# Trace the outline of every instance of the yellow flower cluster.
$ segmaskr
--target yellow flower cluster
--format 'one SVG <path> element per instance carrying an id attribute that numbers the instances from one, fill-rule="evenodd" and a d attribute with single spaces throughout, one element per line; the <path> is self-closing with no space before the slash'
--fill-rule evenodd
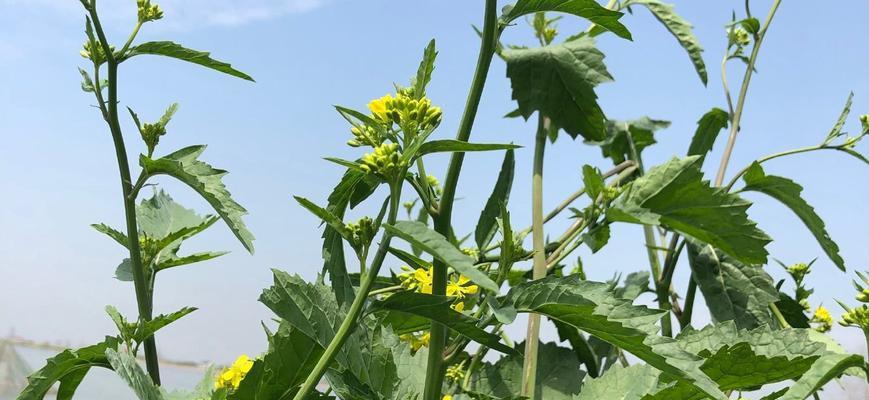
<path id="1" fill-rule="evenodd" d="M 351 244 L 354 249 L 358 249 L 367 248 L 376 233 L 374 222 L 370 217 L 364 217 L 354 223 L 348 223 L 346 226 L 352 236 L 352 240 Z"/>
<path id="2" fill-rule="evenodd" d="M 445 374 L 446 378 L 457 382 L 463 380 L 465 376 L 464 360 L 461 363 L 452 365 L 448 367 Z"/>
<path id="3" fill-rule="evenodd" d="M 428 294 L 432 294 L 433 272 L 431 268 L 427 269 L 421 268 L 413 269 L 407 266 L 402 266 L 403 271 L 397 275 L 403 287 L 408 290 Z M 446 295 L 455 299 L 451 306 L 455 311 L 462 312 L 466 309 L 464 299 L 468 296 L 476 294 L 479 289 L 477 285 L 471 284 L 470 278 L 460 275 L 457 277 L 451 277 L 447 284 L 446 291 Z M 420 348 L 428 346 L 430 335 L 428 330 L 418 335 L 414 334 L 409 334 L 401 335 L 400 338 L 406 342 L 410 343 L 411 347 L 414 352 Z"/>
<path id="4" fill-rule="evenodd" d="M 81 56 L 92 61 L 96 64 L 99 65 L 105 62 L 106 56 L 102 46 L 99 42 L 92 44 L 89 40 L 84 43 L 83 48 L 80 52 Z M 113 46 L 109 48 L 114 52 L 114 48 Z"/>
<path id="5" fill-rule="evenodd" d="M 366 154 L 362 158 L 362 169 L 369 173 L 376 174 L 388 179 L 394 178 L 406 166 L 406 162 L 402 160 L 402 156 L 397 144 L 393 143 L 385 143 L 375 148 L 375 152 Z"/>
<path id="6" fill-rule="evenodd" d="M 253 366 L 253 360 L 249 359 L 247 355 L 241 354 L 230 367 L 225 369 L 219 374 L 215 383 L 215 388 L 218 389 L 226 388 L 231 389 L 237 389 L 243 379 Z"/>
<path id="7" fill-rule="evenodd" d="M 828 332 L 832 327 L 833 320 L 827 309 L 823 306 L 819 306 L 816 310 L 812 319 L 812 323 L 813 322 L 820 324 L 814 328 L 820 332 Z"/>
<path id="8" fill-rule="evenodd" d="M 842 316 L 842 320 L 838 323 L 843 326 L 851 326 L 860 328 L 864 330 L 869 330 L 869 305 L 863 304 L 859 306 L 848 310 Z"/>
<path id="9" fill-rule="evenodd" d="M 157 4 L 152 5 L 150 0 L 137 0 L 138 12 L 138 19 L 140 23 L 142 23 L 159 20 L 159 19 L 163 18 L 163 12 Z"/>
<path id="10" fill-rule="evenodd" d="M 414 352 L 418 351 L 421 347 L 428 347 L 430 340 L 430 332 L 426 331 L 420 334 L 416 334 L 412 333 L 400 335 L 399 338 L 404 341 L 410 344 L 412 351 Z"/>
<path id="11" fill-rule="evenodd" d="M 389 94 L 369 102 L 368 107 L 375 119 L 387 124 L 395 123 L 404 130 L 405 134 L 414 135 L 418 132 L 435 128 L 440 124 L 442 117 L 442 112 L 440 108 L 432 105 L 431 100 L 426 97 L 417 100 L 404 91 L 399 91 L 395 97 Z"/>
<path id="12" fill-rule="evenodd" d="M 367 146 L 376 147 L 381 145 L 383 141 L 383 138 L 380 132 L 372 126 L 366 125 L 356 126 L 351 128 L 351 132 L 354 137 L 347 142 L 347 144 L 352 147 L 356 147 Z"/>

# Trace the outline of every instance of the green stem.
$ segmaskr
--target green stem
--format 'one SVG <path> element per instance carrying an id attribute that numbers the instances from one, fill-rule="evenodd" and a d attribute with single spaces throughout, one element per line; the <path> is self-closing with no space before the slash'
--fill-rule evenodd
<path id="1" fill-rule="evenodd" d="M 142 25 L 142 21 L 138 21 L 136 25 L 125 44 L 119 52 L 118 54 L 120 54 L 122 58 L 124 54 L 128 50 L 133 41 L 137 35 Z"/>
<path id="2" fill-rule="evenodd" d="M 337 332 L 295 396 L 293 400 L 302 400 L 315 388 L 356 325 L 358 318 L 361 314 L 370 292 L 385 258 L 393 235 L 386 230 L 382 236 L 380 244 L 372 262 L 370 270 L 365 276 L 351 305 Z M 401 186 L 400 182 L 390 184 L 390 204 L 386 223 L 390 225 L 395 224 L 400 206 Z"/>
<path id="3" fill-rule="evenodd" d="M 696 295 L 697 285 L 695 280 L 693 274 L 689 278 L 689 282 L 688 287 L 685 298 L 685 305 L 682 314 L 682 318 L 680 318 L 680 326 L 683 331 L 691 322 L 693 310 L 694 303 Z"/>
<path id="4" fill-rule="evenodd" d="M 770 303 L 769 307 L 773 314 L 776 318 L 782 329 L 792 328 L 791 327 L 783 315 L 778 308 L 774 303 Z"/>
<path id="5" fill-rule="evenodd" d="M 838 146 L 834 146 L 816 145 L 784 151 L 768 155 L 758 159 L 755 161 L 759 164 L 769 161 L 773 159 L 785 156 L 821 150 L 842 150 L 842 148 Z M 741 176 L 747 173 L 751 165 L 749 165 L 738 172 L 729 182 L 725 187 L 725 190 L 729 192 Z"/>
<path id="6" fill-rule="evenodd" d="M 139 315 L 139 320 L 146 322 L 152 319 L 152 295 L 146 278 L 141 256 L 135 204 L 135 197 L 131 196 L 133 188 L 126 149 L 118 116 L 118 66 L 100 22 L 96 8 L 96 2 L 92 1 L 89 11 L 94 27 L 106 56 L 108 76 L 108 99 L 107 104 L 108 124 L 111 132 L 119 170 L 122 190 L 130 260 Z M 160 386 L 160 379 L 159 366 L 154 336 L 150 336 L 144 340 L 146 368 L 154 383 Z"/>
<path id="7" fill-rule="evenodd" d="M 545 240 L 543 226 L 543 173 L 545 149 L 549 122 L 546 117 L 538 113 L 538 125 L 535 143 L 533 162 L 532 193 L 532 227 L 533 259 L 532 280 L 543 279 L 546 274 Z M 532 399 L 535 397 L 537 364 L 540 324 L 540 314 L 533 313 L 528 315 L 526 342 L 521 391 L 522 395 Z"/>
<path id="8" fill-rule="evenodd" d="M 749 86 L 755 67 L 761 45 L 765 37 L 768 28 L 782 0 L 774 0 L 770 11 L 754 43 L 751 54 L 749 58 L 739 94 L 736 107 L 732 115 L 731 128 L 727 144 L 724 150 L 716 178 L 715 182 L 715 186 L 721 186 L 724 180 L 726 171 L 735 143 L 736 138 L 739 131 L 742 116 Z"/>
<path id="9" fill-rule="evenodd" d="M 463 114 L 456 137 L 460 141 L 467 141 L 470 136 L 492 60 L 494 56 L 499 26 L 496 0 L 486 0 L 485 6 L 483 30 L 477 63 Z M 430 332 L 430 346 L 423 400 L 440 400 L 445 371 L 443 361 L 443 354 L 447 337 L 446 327 L 439 323 L 432 322 Z M 452 210 L 458 181 L 465 153 L 457 152 L 452 154 L 445 178 L 443 192 L 434 221 L 435 231 L 446 237 L 451 237 L 452 223 L 451 225 Z M 432 295 L 445 295 L 448 276 L 447 265 L 439 260 L 434 261 L 433 272 Z"/>

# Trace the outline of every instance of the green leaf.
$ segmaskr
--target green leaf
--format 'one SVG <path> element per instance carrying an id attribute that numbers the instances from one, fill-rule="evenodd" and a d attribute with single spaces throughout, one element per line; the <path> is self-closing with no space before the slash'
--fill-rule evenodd
<path id="1" fill-rule="evenodd" d="M 597 96 L 594 90 L 595 86 L 612 80 L 603 62 L 604 55 L 595 46 L 593 39 L 583 38 L 560 44 L 528 49 L 506 49 L 502 54 L 507 64 L 507 75 L 511 81 L 513 99 L 517 101 L 521 114 L 526 120 L 536 111 L 551 119 L 553 129 L 563 129 L 574 138 L 580 135 L 589 140 L 603 140 L 605 136 L 605 116 L 597 102 Z"/>
<path id="2" fill-rule="evenodd" d="M 786 294 L 779 292 L 779 299 L 776 303 L 776 305 L 789 325 L 794 328 L 810 328 L 809 318 L 805 315 L 805 311 L 802 305 L 800 305 L 797 301 Z"/>
<path id="3" fill-rule="evenodd" d="M 200 194 L 217 212 L 248 251 L 253 253 L 253 244 L 254 236 L 249 232 L 242 219 L 243 215 L 247 214 L 246 210 L 232 198 L 222 181 L 222 177 L 228 173 L 224 170 L 216 169 L 210 165 L 197 159 L 207 147 L 203 145 L 197 145 L 184 148 L 159 159 L 152 159 L 144 155 L 140 156 L 140 163 L 146 174 L 153 176 L 163 174 L 171 176 L 188 185 Z"/>
<path id="4" fill-rule="evenodd" d="M 661 372 L 645 364 L 637 364 L 627 367 L 615 366 L 607 370 L 600 378 L 587 380 L 584 384 L 581 392 L 575 400 L 642 400 L 646 394 L 651 393 L 657 388 Z"/>
<path id="5" fill-rule="evenodd" d="M 707 85 L 707 72 L 705 64 L 702 57 L 703 50 L 699 43 L 699 41 L 692 31 L 692 25 L 685 20 L 674 11 L 674 6 L 657 0 L 628 0 L 621 6 L 626 7 L 638 4 L 646 7 L 667 29 L 677 40 L 686 51 L 703 84 Z"/>
<path id="6" fill-rule="evenodd" d="M 503 23 L 507 24 L 525 15 L 541 12 L 560 12 L 582 17 L 619 36 L 631 40 L 631 35 L 627 28 L 618 21 L 623 14 L 603 7 L 594 0 L 518 0 L 514 5 L 505 7 L 501 19 Z"/>
<path id="7" fill-rule="evenodd" d="M 56 382 L 69 378 L 67 385 L 77 385 L 83 378 L 80 371 L 95 367 L 112 368 L 105 354 L 106 349 L 117 349 L 119 342 L 118 338 L 107 336 L 103 342 L 90 346 L 74 350 L 68 349 L 46 360 L 46 365 L 28 377 L 28 384 L 18 396 L 16 400 L 42 400 L 46 394 Z"/>
<path id="8" fill-rule="evenodd" d="M 845 264 L 839 252 L 838 246 L 831 238 L 826 230 L 824 222 L 810 205 L 800 196 L 803 188 L 792 180 L 782 177 L 771 175 L 766 175 L 760 164 L 754 162 L 743 177 L 746 185 L 741 191 L 754 191 L 766 194 L 782 203 L 792 210 L 803 222 L 819 243 L 824 251 L 840 270 L 845 271 Z"/>
<path id="9" fill-rule="evenodd" d="M 352 238 L 353 236 L 341 219 L 327 210 L 300 196 L 293 196 L 296 201 L 303 207 L 323 221 L 343 237 L 348 243 L 352 243 Z"/>
<path id="10" fill-rule="evenodd" d="M 826 145 L 829 144 L 837 138 L 843 135 L 842 130 L 851 110 L 853 98 L 853 92 L 851 92 L 848 97 L 841 113 L 838 119 L 831 130 L 827 137 L 822 144 Z"/>
<path id="11" fill-rule="evenodd" d="M 152 336 L 160 329 L 197 310 L 197 307 L 184 307 L 178 311 L 168 314 L 162 314 L 157 316 L 146 322 L 142 321 L 139 322 L 133 334 L 132 338 L 138 342 L 144 342 L 148 337 Z"/>
<path id="12" fill-rule="evenodd" d="M 105 356 L 117 374 L 129 385 L 140 400 L 162 400 L 163 396 L 160 390 L 154 383 L 146 372 L 141 367 L 134 356 L 126 352 L 119 352 L 110 348 L 106 349 Z"/>
<path id="13" fill-rule="evenodd" d="M 510 150 L 522 147 L 521 146 L 512 144 L 499 144 L 477 143 L 472 143 L 456 140 L 447 139 L 443 140 L 435 140 L 423 143 L 416 154 L 416 158 L 424 155 L 433 153 L 452 152 L 490 151 L 497 150 Z"/>
<path id="14" fill-rule="evenodd" d="M 106 306 L 105 311 L 116 326 L 120 334 L 120 337 L 125 340 L 132 340 L 133 335 L 132 330 L 134 329 L 134 325 L 127 322 L 126 318 L 121 315 L 119 311 L 113 306 L 109 305 L 110 306 Z"/>
<path id="15" fill-rule="evenodd" d="M 128 248 L 129 240 L 125 234 L 105 224 L 99 223 L 101 224 L 93 224 L 91 225 L 95 230 L 108 236 L 123 247 Z"/>
<path id="16" fill-rule="evenodd" d="M 687 155 L 692 156 L 696 155 L 701 157 L 701 165 L 707 154 L 711 151 L 718 136 L 721 131 L 729 125 L 729 114 L 725 111 L 719 108 L 714 108 L 703 115 L 698 122 L 698 126 L 690 144 Z"/>
<path id="17" fill-rule="evenodd" d="M 580 280 L 576 275 L 564 277 L 549 276 L 543 279 L 524 283 L 515 287 L 508 293 L 506 302 L 513 305 L 518 312 L 537 313 L 565 323 L 595 336 L 632 354 L 651 365 L 682 380 L 715 399 L 727 398 L 707 376 L 700 371 L 701 358 L 675 347 L 675 340 L 657 335 L 659 329 L 657 323 L 665 312 L 632 305 L 630 301 L 617 297 L 608 284 Z"/>
<path id="18" fill-rule="evenodd" d="M 778 292 L 775 288 L 772 279 L 761 266 L 745 265 L 735 260 L 707 244 L 688 240 L 688 256 L 694 280 L 701 291 L 708 307 L 713 321 L 734 321 L 737 327 L 745 329 L 773 323 L 768 307 L 779 300 Z"/>
<path id="19" fill-rule="evenodd" d="M 555 325 L 559 338 L 562 342 L 567 341 L 570 345 L 579 361 L 585 366 L 587 374 L 592 377 L 598 377 L 600 369 L 600 367 L 597 363 L 598 360 L 583 334 L 577 329 L 569 325 L 559 321 L 549 319 Z"/>
<path id="20" fill-rule="evenodd" d="M 708 181 L 704 181 L 699 167 L 700 157 L 691 156 L 684 159 L 674 159 L 649 171 L 642 177 L 635 180 L 607 211 L 607 218 L 611 221 L 619 221 L 651 225 L 660 225 L 686 236 L 708 243 L 744 264 L 765 264 L 768 254 L 764 246 L 772 240 L 756 227 L 756 223 L 748 219 L 746 211 L 751 204 L 738 196 L 710 186 Z"/>
<path id="21" fill-rule="evenodd" d="M 435 46 L 435 41 L 433 38 L 425 48 L 423 58 L 420 64 L 415 78 L 412 83 L 414 96 L 416 99 L 420 99 L 424 97 L 426 87 L 430 81 L 435 65 L 434 65 L 436 57 L 438 53 Z"/>
<path id="22" fill-rule="evenodd" d="M 585 191 L 592 201 L 597 200 L 598 196 L 602 193 L 605 187 L 605 183 L 600 171 L 596 168 L 589 165 L 585 165 L 582 167 L 583 181 Z"/>
<path id="23" fill-rule="evenodd" d="M 491 193 L 479 217 L 475 230 L 475 240 L 478 249 L 484 249 L 491 241 L 497 230 L 497 219 L 501 213 L 501 205 L 505 204 L 509 201 L 515 170 L 515 158 L 513 150 L 508 150 L 505 154 L 498 177 Z"/>
<path id="24" fill-rule="evenodd" d="M 815 361 L 812 365 L 811 369 L 803 374 L 779 399 L 784 400 L 802 400 L 817 392 L 826 384 L 833 379 L 841 375 L 850 368 L 861 368 L 866 369 L 866 361 L 862 356 L 855 354 L 826 354 Z"/>
<path id="25" fill-rule="evenodd" d="M 536 374 L 536 386 L 534 398 L 550 400 L 570 400 L 580 392 L 581 383 L 585 374 L 581 371 L 579 362 L 571 349 L 561 347 L 554 343 L 541 343 L 538 348 L 538 366 Z M 477 373 L 473 375 L 470 381 L 470 387 L 471 391 L 493 398 L 501 399 L 510 398 L 521 392 L 523 359 L 522 355 L 513 355 L 502 358 L 494 364 L 484 363 Z M 517 344 L 517 348 L 524 348 L 524 343 Z"/>
<path id="26" fill-rule="evenodd" d="M 437 321 L 458 333 L 492 349 L 509 354 L 519 354 L 515 349 L 501 343 L 499 336 L 488 332 L 478 327 L 479 320 L 454 310 L 450 307 L 456 299 L 452 297 L 431 295 L 413 292 L 400 292 L 392 295 L 383 300 L 376 301 L 370 307 L 368 312 L 373 313 L 385 312 L 384 322 L 393 326 L 397 333 L 402 333 L 401 326 L 410 323 L 410 316 L 419 317 L 427 321 Z"/>
<path id="27" fill-rule="evenodd" d="M 481 287 L 494 292 L 498 291 L 498 285 L 485 273 L 476 268 L 473 259 L 463 253 L 443 236 L 429 228 L 425 225 L 416 221 L 399 221 L 392 225 L 383 225 L 387 231 L 430 254 L 443 262 Z"/>
<path id="28" fill-rule="evenodd" d="M 627 160 L 633 159 L 632 153 L 631 140 L 638 156 L 641 160 L 642 153 L 644 149 L 656 143 L 654 135 L 656 131 L 670 127 L 670 121 L 657 120 L 646 117 L 642 117 L 638 119 L 626 121 L 608 120 L 606 124 L 606 138 L 601 141 L 587 141 L 587 143 L 600 146 L 604 157 L 612 159 L 615 165 L 621 164 Z"/>
<path id="29" fill-rule="evenodd" d="M 253 82 L 253 78 L 246 74 L 233 68 L 230 64 L 210 58 L 210 53 L 186 48 L 176 43 L 168 41 L 155 41 L 153 42 L 147 42 L 130 48 L 121 61 L 140 55 L 155 55 L 168 57 L 196 64 L 224 73 Z"/>
<path id="30" fill-rule="evenodd" d="M 636 300 L 641 294 L 650 291 L 650 273 L 647 271 L 641 271 L 639 272 L 635 272 L 628 274 L 621 286 L 616 288 L 614 292 L 618 297 L 632 301 Z"/>

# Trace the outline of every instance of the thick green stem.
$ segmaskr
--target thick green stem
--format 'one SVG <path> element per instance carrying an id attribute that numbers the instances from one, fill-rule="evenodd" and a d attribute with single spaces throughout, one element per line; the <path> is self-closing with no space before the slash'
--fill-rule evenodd
<path id="1" fill-rule="evenodd" d="M 315 388 L 356 325 L 358 319 L 362 312 L 367 299 L 387 254 L 392 236 L 389 232 L 385 230 L 369 271 L 365 276 L 347 313 L 338 330 L 313 369 L 309 374 L 301 388 L 294 397 L 294 400 L 302 400 Z M 400 206 L 401 186 L 400 182 L 391 184 L 389 209 L 386 223 L 390 225 L 395 224 Z"/>
<path id="2" fill-rule="evenodd" d="M 108 98 L 106 106 L 109 127 L 112 135 L 120 176 L 122 191 L 129 251 L 129 255 L 133 277 L 139 316 L 140 321 L 150 321 L 152 317 L 152 295 L 142 262 L 136 214 L 135 199 L 132 195 L 133 189 L 128 158 L 118 115 L 118 64 L 113 55 L 110 46 L 100 22 L 94 1 L 89 9 L 90 15 L 101 46 L 105 54 L 108 74 Z M 144 342 L 146 368 L 154 383 L 160 385 L 160 380 L 159 366 L 154 336 L 149 336 Z"/>
<path id="3" fill-rule="evenodd" d="M 538 125 L 535 143 L 533 162 L 532 191 L 532 229 L 533 259 L 532 280 L 545 278 L 546 272 L 545 237 L 543 227 L 543 173 L 545 149 L 549 121 L 545 116 L 538 114 Z M 528 315 L 528 320 L 521 392 L 523 396 L 534 399 L 535 395 L 538 351 L 540 324 L 541 319 L 539 314 L 533 313 Z"/>
<path id="4" fill-rule="evenodd" d="M 483 30 L 477 64 L 462 117 L 456 137 L 458 141 L 468 141 L 471 132 L 495 50 L 499 26 L 496 0 L 486 0 L 485 6 Z M 445 372 L 443 360 L 443 354 L 447 337 L 447 328 L 440 323 L 432 322 L 430 332 L 430 346 L 423 400 L 441 400 L 441 394 Z M 452 210 L 458 181 L 465 153 L 458 152 L 452 154 L 445 178 L 442 197 L 437 209 L 438 213 L 434 218 L 434 227 L 437 232 L 446 237 L 451 237 L 452 223 L 451 224 Z M 438 260 L 434 261 L 433 272 L 432 295 L 445 295 L 447 280 L 447 265 Z"/>
<path id="5" fill-rule="evenodd" d="M 736 138 L 739 130 L 747 93 L 754 70 L 761 45 L 765 37 L 768 28 L 782 0 L 774 0 L 772 7 L 757 37 L 752 49 L 741 86 L 735 110 L 733 111 L 731 123 L 731 128 L 727 144 L 724 150 L 716 178 L 715 183 L 716 186 L 721 186 L 724 180 L 727 168 L 735 143 Z"/>
<path id="6" fill-rule="evenodd" d="M 696 295 L 697 285 L 695 280 L 693 274 L 690 275 L 689 280 L 687 291 L 685 298 L 685 305 L 683 311 L 682 316 L 679 321 L 681 329 L 683 330 L 690 325 L 693 312 L 694 303 Z"/>

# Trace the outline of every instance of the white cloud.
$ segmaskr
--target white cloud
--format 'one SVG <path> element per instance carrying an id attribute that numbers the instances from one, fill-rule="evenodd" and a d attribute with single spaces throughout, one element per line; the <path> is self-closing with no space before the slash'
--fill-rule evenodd
<path id="1" fill-rule="evenodd" d="M 278 18 L 290 14 L 306 12 L 324 4 L 329 0 L 151 0 L 163 8 L 166 16 L 160 25 L 166 28 L 184 30 L 213 26 L 237 26 L 260 21 Z M 0 10 L 9 7 L 18 7 L 34 9 L 45 9 L 62 14 L 82 11 L 80 2 L 76 0 L 0 0 Z M 135 18 L 135 0 L 99 0 L 97 2 L 101 17 L 110 20 Z"/>

